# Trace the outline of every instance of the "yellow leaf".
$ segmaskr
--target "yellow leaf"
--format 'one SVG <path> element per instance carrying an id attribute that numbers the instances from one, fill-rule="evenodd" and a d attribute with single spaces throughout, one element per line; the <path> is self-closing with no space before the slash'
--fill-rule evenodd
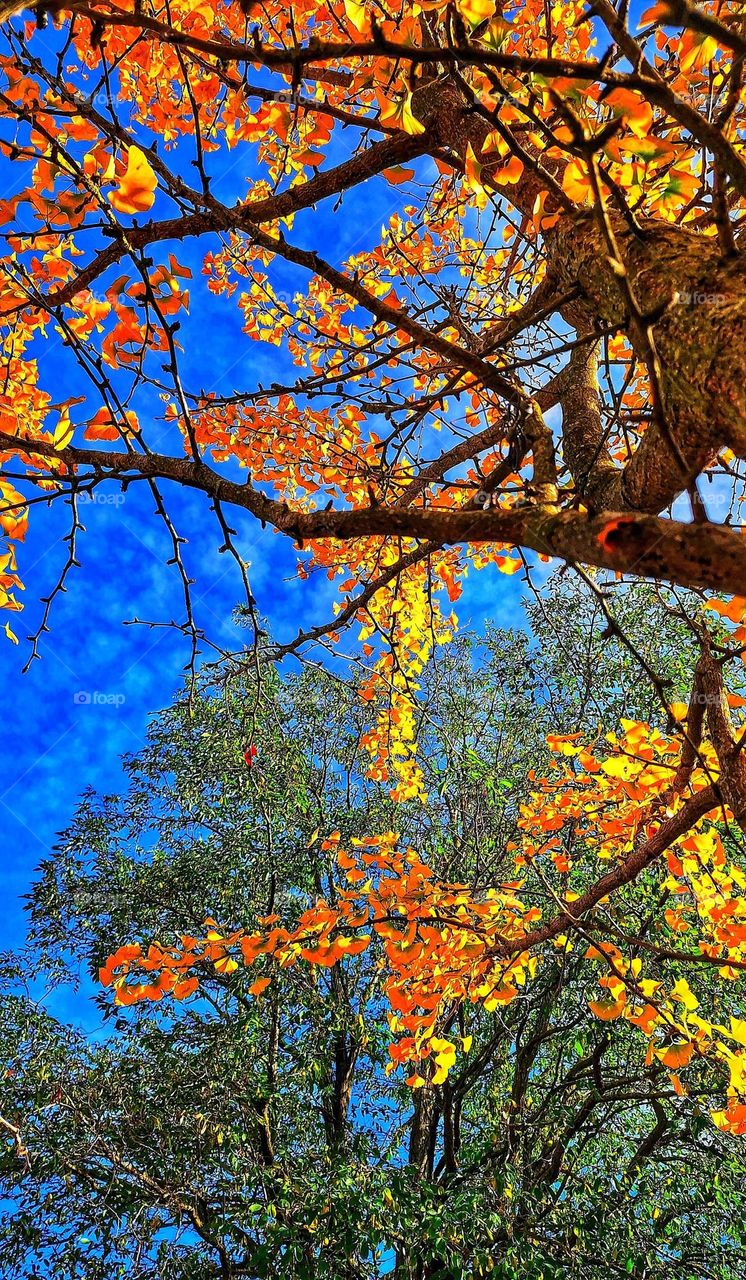
<path id="1" fill-rule="evenodd" d="M 53 436 L 53 442 L 55 449 L 60 450 L 64 449 L 70 442 L 74 433 L 74 425 L 70 422 L 69 410 L 65 409 L 61 415 Z"/>
<path id="2" fill-rule="evenodd" d="M 496 11 L 496 0 L 458 0 L 458 7 L 461 15 L 468 24 L 473 27 L 494 16 Z"/>
<path id="3" fill-rule="evenodd" d="M 687 1096 L 688 1092 L 687 1088 L 682 1082 L 676 1073 L 671 1073 L 670 1077 L 674 1090 L 678 1096 L 683 1097 Z"/>
<path id="4" fill-rule="evenodd" d="M 671 991 L 672 998 L 679 1000 L 689 1012 L 698 1009 L 698 1001 L 691 991 L 686 979 L 682 978 L 676 982 Z"/>
<path id="5" fill-rule="evenodd" d="M 355 28 L 360 33 L 367 32 L 368 26 L 368 19 L 364 4 L 358 3 L 357 0 L 344 0 L 344 6 L 346 15 L 348 20 Z"/>
<path id="6" fill-rule="evenodd" d="M 495 0 L 458 0 L 458 8 L 464 21 L 472 27 L 479 27 L 480 22 L 485 22 L 485 19 L 494 18 L 496 6 Z"/>
<path id="7" fill-rule="evenodd" d="M 639 773 L 644 766 L 642 762 L 634 760 L 626 756 L 620 755 L 609 759 L 602 764 L 602 769 L 608 776 L 620 779 L 624 781 L 628 781 Z"/>
<path id="8" fill-rule="evenodd" d="M 412 110 L 412 96 L 411 93 L 395 102 L 389 102 L 382 111 L 380 116 L 381 122 L 396 126 L 411 135 L 418 135 L 425 132 L 424 126 L 415 116 Z"/>
<path id="9" fill-rule="evenodd" d="M 126 170 L 120 178 L 117 190 L 110 195 L 110 203 L 117 211 L 128 214 L 148 211 L 154 204 L 157 179 L 146 156 L 139 147 L 133 145 L 128 149 Z"/>
<path id="10" fill-rule="evenodd" d="M 431 1042 L 435 1055 L 436 1071 L 432 1079 L 433 1084 L 443 1083 L 455 1061 L 456 1053 L 455 1045 L 448 1040 L 433 1036 Z"/>
<path id="11" fill-rule="evenodd" d="M 472 145 L 468 142 L 464 166 L 464 184 L 472 193 L 476 199 L 477 206 L 482 210 L 488 204 L 488 198 L 482 180 L 482 166 L 473 149 Z"/>

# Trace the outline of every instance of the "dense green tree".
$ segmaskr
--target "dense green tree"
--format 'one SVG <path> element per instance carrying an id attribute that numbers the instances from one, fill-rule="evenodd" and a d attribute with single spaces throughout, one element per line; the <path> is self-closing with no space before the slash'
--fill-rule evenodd
<path id="1" fill-rule="evenodd" d="M 386 1074 L 390 1036 L 375 957 L 364 955 L 325 971 L 299 966 L 282 972 L 258 1000 L 250 997 L 251 970 L 205 973 L 197 1000 L 120 1010 L 99 993 L 100 1029 L 84 1035 L 50 1013 L 48 996 L 80 970 L 85 989 L 114 945 L 202 929 L 206 917 L 244 925 L 273 911 L 289 919 L 314 895 L 335 896 L 339 873 L 316 833 L 340 829 L 346 838 L 396 825 L 441 874 L 487 887 L 501 878 L 529 772 L 546 758 L 545 734 L 610 723 L 619 712 L 653 715 L 657 694 L 633 656 L 643 642 L 651 670 L 675 692 L 691 663 L 687 627 L 641 592 L 625 597 L 616 638 L 595 595 L 565 589 L 549 619 L 533 610 L 537 642 L 521 631 L 494 632 L 482 643 L 466 636 L 432 669 L 423 700 L 421 742 L 430 802 L 393 804 L 385 788 L 366 779 L 360 744 L 366 709 L 345 679 L 312 668 L 285 679 L 251 664 L 220 685 L 202 684 L 153 720 L 145 749 L 125 762 L 128 784 L 122 796 L 85 795 L 53 858 L 43 863 L 29 900 L 31 926 L 27 953 L 5 959 L 2 1028 L 3 1217 L 0 1232 L 0 1269 L 7 1280 L 53 1275 L 61 1280 L 208 1280 L 209 1276 L 361 1278 L 394 1269 L 403 1277 L 597 1278 L 610 1275 L 734 1278 L 742 1273 L 743 1160 L 738 1140 L 716 1132 L 699 1100 L 713 1088 L 704 1063 L 688 1098 L 678 1098 L 661 1063 L 643 1065 L 644 1043 L 627 1024 L 608 1029 L 588 1009 L 589 977 L 580 952 L 558 952 L 519 999 L 495 1014 L 473 1007 L 458 1014 L 474 1048 L 444 1084 L 412 1092 L 397 1074 Z M 626 909 L 643 926 L 655 880 L 651 874 L 636 884 Z M 598 647 L 605 646 L 609 686 L 602 689 L 596 677 Z"/>

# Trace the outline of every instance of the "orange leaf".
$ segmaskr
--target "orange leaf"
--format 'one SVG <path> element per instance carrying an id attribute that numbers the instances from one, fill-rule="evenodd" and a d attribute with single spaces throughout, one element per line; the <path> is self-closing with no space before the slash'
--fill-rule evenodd
<path id="1" fill-rule="evenodd" d="M 596 1017 L 604 1021 L 613 1020 L 620 1016 L 626 1004 L 626 998 L 623 993 L 618 999 L 614 1000 L 589 1001 L 589 1007 Z"/>
<path id="2" fill-rule="evenodd" d="M 175 984 L 172 991 L 173 999 L 184 999 L 197 990 L 200 981 L 195 977 L 191 977 L 183 980 Z"/>
<path id="3" fill-rule="evenodd" d="M 656 1050 L 656 1055 L 665 1066 L 675 1069 L 687 1066 L 690 1061 L 694 1050 L 694 1044 L 690 1042 L 682 1042 L 671 1046 L 663 1050 Z"/>

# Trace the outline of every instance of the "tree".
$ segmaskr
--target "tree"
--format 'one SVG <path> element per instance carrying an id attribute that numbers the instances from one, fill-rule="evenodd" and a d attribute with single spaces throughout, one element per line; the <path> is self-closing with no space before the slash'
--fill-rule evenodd
<path id="1" fill-rule="evenodd" d="M 253 680 L 225 695 L 206 686 L 155 719 L 145 751 L 128 762 L 129 788 L 121 798 L 87 795 L 32 891 L 29 952 L 6 962 L 1 1013 L 6 1066 L 0 1111 L 9 1141 L 2 1169 L 9 1205 L 0 1238 L 4 1276 L 98 1277 L 375 1276 L 388 1264 L 402 1277 L 597 1277 L 603 1274 L 736 1277 L 744 1263 L 739 1228 L 744 1166 L 739 1140 L 711 1129 L 705 1105 L 722 1087 L 715 1064 L 703 1058 L 687 1095 L 677 1094 L 657 1057 L 646 1064 L 640 1035 L 630 1024 L 614 1034 L 588 1010 L 598 975 L 580 951 L 554 950 L 519 1000 L 489 1012 L 480 1004 L 462 1008 L 458 1036 L 473 1043 L 446 1080 L 412 1092 L 387 1066 L 390 1033 L 379 968 L 367 951 L 330 970 L 291 965 L 266 982 L 241 965 L 205 968 L 199 1001 L 149 1003 L 115 1014 L 107 996 L 100 1003 L 114 1024 L 108 1035 L 80 1036 L 21 991 L 21 978 L 60 982 L 76 964 L 95 975 L 114 939 L 148 941 L 202 928 L 206 911 L 245 927 L 271 911 L 297 920 L 306 901 L 344 891 L 345 878 L 314 832 L 339 825 L 347 840 L 396 821 L 439 873 L 484 887 L 500 882 L 511 862 L 505 844 L 519 836 L 527 763 L 547 759 L 546 730 L 594 724 L 598 706 L 557 679 L 553 645 L 543 653 L 519 633 L 493 633 L 474 670 L 475 643 L 463 638 L 429 679 L 427 766 L 438 781 L 430 806 L 392 802 L 385 788 L 365 778 L 364 714 L 352 687 L 321 671 L 264 683 L 255 724 L 252 769 L 244 761 L 246 708 L 256 691 Z M 653 878 L 629 891 L 614 918 L 638 929 L 647 914 Z M 663 671 L 674 680 L 687 635 L 670 627 L 654 646 Z M 619 653 L 608 689 L 594 690 L 611 720 L 619 684 L 635 679 L 630 662 Z M 584 627 L 566 633 L 575 669 L 584 661 Z M 724 988 L 721 1016 L 739 1007 L 733 986 Z M 655 972 L 686 972 L 686 963 L 660 960 Z M 576 595 L 565 603 L 577 614 L 594 605 Z M 527 884 L 528 899 L 541 901 L 541 884 Z M 638 639 L 652 629 L 628 620 Z M 515 716 L 517 698 L 533 714 Z M 552 695 L 565 689 L 561 713 Z"/>
<path id="2" fill-rule="evenodd" d="M 102 484 L 148 486 L 171 540 L 195 660 L 202 634 L 193 607 L 182 536 L 165 499 L 169 484 L 203 493 L 214 511 L 222 550 L 237 562 L 253 641 L 223 671 L 262 679 L 273 662 L 354 630 L 369 778 L 404 806 L 433 800 L 425 686 L 430 662 L 457 625 L 452 610 L 468 568 L 522 569 L 542 611 L 576 619 L 542 582 L 542 558 L 557 558 L 586 582 L 606 643 L 561 668 L 568 698 L 580 680 L 608 691 L 597 722 L 548 727 L 548 759 L 531 760 L 516 833 L 500 845 L 506 874 L 493 884 L 440 866 L 421 828 L 415 840 L 383 812 L 349 843 L 342 823 L 317 835 L 338 866 L 332 889 L 265 922 L 233 918 L 163 936 L 113 939 L 100 976 L 120 1005 L 205 999 L 213 976 L 246 964 L 251 987 L 294 974 L 381 964 L 380 997 L 392 1017 L 392 1064 L 404 1064 L 421 1113 L 468 1055 L 458 1019 L 506 1011 L 568 959 L 594 966 L 593 1016 L 647 1041 L 647 1068 L 660 1066 L 683 1097 L 711 1070 L 720 1087 L 705 1090 L 720 1132 L 746 1132 L 746 1028 L 736 1009 L 720 1016 L 746 965 L 746 902 L 740 840 L 746 817 L 741 681 L 746 623 L 743 589 L 746 553 L 737 515 L 744 444 L 744 31 L 741 5 L 664 0 L 638 20 L 620 3 L 500 6 L 492 0 L 428 0 L 416 6 L 310 0 L 288 5 L 78 2 L 37 6 L 36 24 L 9 23 L 0 102 L 10 132 L 2 147 L 23 178 L 2 206 L 8 228 L 1 305 L 5 327 L 2 422 L 6 604 L 18 608 L 15 552 L 32 505 L 70 503 L 69 560 L 48 597 L 41 628 L 76 559 L 81 499 Z M 342 600 L 332 619 L 281 645 L 263 635 L 240 542 L 244 512 L 298 543 L 300 574 L 340 578 Z M 216 386 L 200 359 L 205 326 L 232 317 L 253 353 L 276 349 L 271 381 Z M 376 243 L 324 252 L 336 200 L 357 217 L 384 192 L 397 200 Z M 53 325 L 74 370 L 54 403 L 38 357 Z M 672 676 L 660 670 L 649 629 L 637 640 L 641 612 L 681 630 Z M 615 645 L 628 654 L 624 716 L 605 718 L 621 696 L 603 674 Z M 614 599 L 614 574 L 662 582 L 652 594 Z M 629 669 L 655 694 L 655 709 L 637 713 Z M 255 770 L 253 735 L 245 735 L 246 769 Z"/>

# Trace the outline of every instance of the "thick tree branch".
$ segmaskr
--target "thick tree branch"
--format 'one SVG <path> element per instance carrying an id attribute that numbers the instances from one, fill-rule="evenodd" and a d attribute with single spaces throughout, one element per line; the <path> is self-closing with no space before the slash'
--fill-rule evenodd
<path id="1" fill-rule="evenodd" d="M 592 338 L 575 347 L 571 355 L 560 398 L 563 418 L 562 442 L 564 458 L 570 470 L 577 490 L 586 505 L 593 511 L 622 510 L 625 505 L 622 494 L 623 472 L 614 465 L 608 450 L 601 412 L 598 379 L 598 340 Z"/>
<path id="2" fill-rule="evenodd" d="M 746 830 L 746 757 L 743 749 L 746 744 L 743 738 L 737 740 L 731 716 L 721 666 L 714 660 L 709 643 L 705 640 L 697 669 L 700 690 L 699 697 L 705 709 L 708 730 L 720 764 L 720 775 L 718 783 L 725 802 L 731 810 L 735 820 L 742 830 Z"/>
<path id="3" fill-rule="evenodd" d="M 302 512 L 266 496 L 252 486 L 237 484 L 205 465 L 166 455 L 125 453 L 69 447 L 58 452 L 51 441 L 24 441 L 0 432 L 0 447 L 33 458 L 55 458 L 74 470 L 84 466 L 90 471 L 67 478 L 67 487 L 80 487 L 110 480 L 125 482 L 141 477 L 166 479 L 205 493 L 223 503 L 249 511 L 256 518 L 301 543 L 323 539 L 342 541 L 368 536 L 408 538 L 443 544 L 494 542 L 523 547 L 573 563 L 584 563 L 624 573 L 666 580 L 683 585 L 737 594 L 746 578 L 746 540 L 734 529 L 709 523 L 693 525 L 666 519 L 625 513 L 591 517 L 579 511 L 558 512 L 554 507 L 528 504 L 512 509 L 467 509 L 374 507 Z"/>

